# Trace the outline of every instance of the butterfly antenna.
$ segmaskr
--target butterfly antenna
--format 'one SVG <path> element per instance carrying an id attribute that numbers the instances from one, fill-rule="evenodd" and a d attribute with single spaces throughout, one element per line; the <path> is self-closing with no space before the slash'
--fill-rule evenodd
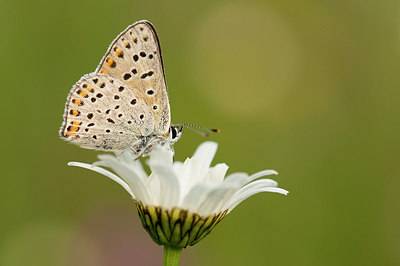
<path id="1" fill-rule="evenodd" d="M 203 137 L 207 137 L 207 138 L 211 136 L 208 134 L 208 133 L 200 131 L 191 127 L 184 127 L 187 128 L 192 131 L 197 133 L 203 136 Z"/>
<path id="2" fill-rule="evenodd" d="M 200 131 L 201 130 L 211 132 L 220 133 L 220 130 L 218 129 L 212 129 L 199 126 L 191 124 L 184 123 L 181 123 L 176 125 L 177 126 L 181 126 L 189 129 L 205 137 L 209 137 L 210 135 L 208 133 Z"/>

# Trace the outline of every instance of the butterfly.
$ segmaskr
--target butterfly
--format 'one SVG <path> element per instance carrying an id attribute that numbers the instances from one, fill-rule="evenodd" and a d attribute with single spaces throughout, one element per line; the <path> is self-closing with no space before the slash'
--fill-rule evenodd
<path id="1" fill-rule="evenodd" d="M 119 152 L 130 151 L 135 158 L 149 155 L 154 148 L 160 146 L 173 151 L 173 144 L 181 137 L 183 126 L 171 125 L 170 107 L 159 40 L 154 26 L 146 20 L 141 20 L 129 26 L 112 42 L 97 68 L 94 72 L 83 76 L 72 88 L 67 98 L 62 125 L 59 132 L 62 138 L 83 148 Z"/>

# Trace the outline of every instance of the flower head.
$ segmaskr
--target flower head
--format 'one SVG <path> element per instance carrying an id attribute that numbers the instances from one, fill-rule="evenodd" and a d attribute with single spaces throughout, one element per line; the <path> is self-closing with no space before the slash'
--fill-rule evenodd
<path id="1" fill-rule="evenodd" d="M 274 192 L 287 195 L 288 191 L 277 187 L 277 183 L 270 179 L 258 179 L 264 176 L 278 173 L 273 170 L 266 170 L 250 175 L 243 173 L 234 173 L 225 177 L 228 167 L 224 162 L 211 167 L 210 166 L 217 149 L 217 144 L 213 142 L 205 142 L 198 147 L 192 158 L 188 158 L 183 162 L 173 161 L 173 153 L 160 149 L 154 151 L 150 156 L 148 163 L 152 172 L 148 177 L 139 161 L 134 159 L 128 151 L 119 157 L 111 155 L 99 155 L 100 161 L 92 165 L 74 162 L 68 164 L 89 169 L 105 175 L 120 184 L 133 198 L 137 204 L 137 209 L 143 226 L 157 244 L 184 247 L 195 244 L 209 233 L 215 225 L 225 217 L 233 208 L 246 199 L 255 194 L 262 192 Z M 110 167 L 117 175 L 112 173 L 98 166 Z"/>

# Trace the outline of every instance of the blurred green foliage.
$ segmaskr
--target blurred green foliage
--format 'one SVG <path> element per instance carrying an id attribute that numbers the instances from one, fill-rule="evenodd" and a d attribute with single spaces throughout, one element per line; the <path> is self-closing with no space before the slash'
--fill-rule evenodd
<path id="1" fill-rule="evenodd" d="M 81 149 L 57 138 L 66 96 L 72 86 L 82 75 L 93 71 L 114 37 L 128 25 L 140 19 L 150 20 L 157 28 L 161 41 L 174 123 L 185 122 L 222 129 L 222 133 L 211 138 L 220 144 L 215 162 L 226 162 L 232 171 L 254 172 L 269 168 L 278 170 L 281 174 L 274 179 L 291 192 L 287 197 L 270 193 L 260 194 L 242 203 L 201 243 L 184 251 L 181 265 L 400 265 L 399 196 L 399 162 L 400 1 L 243 1 L 161 1 L 18 1 L 2 0 L 0 4 L 0 22 L 2 61 L 0 66 L 2 100 L 2 176 L 0 190 L 0 265 L 86 265 L 161 265 L 162 249 L 154 245 L 141 227 L 132 200 L 118 185 L 95 173 L 65 166 L 68 161 L 94 162 L 98 152 Z M 189 130 L 175 146 L 177 160 L 186 159 L 203 139 Z"/>

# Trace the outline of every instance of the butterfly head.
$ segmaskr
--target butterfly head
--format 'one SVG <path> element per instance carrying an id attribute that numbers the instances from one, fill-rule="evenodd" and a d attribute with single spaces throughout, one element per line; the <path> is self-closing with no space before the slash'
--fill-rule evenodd
<path id="1" fill-rule="evenodd" d="M 169 134 L 169 141 L 170 143 L 174 143 L 179 140 L 183 133 L 183 126 L 178 126 L 174 125 L 170 127 Z"/>

